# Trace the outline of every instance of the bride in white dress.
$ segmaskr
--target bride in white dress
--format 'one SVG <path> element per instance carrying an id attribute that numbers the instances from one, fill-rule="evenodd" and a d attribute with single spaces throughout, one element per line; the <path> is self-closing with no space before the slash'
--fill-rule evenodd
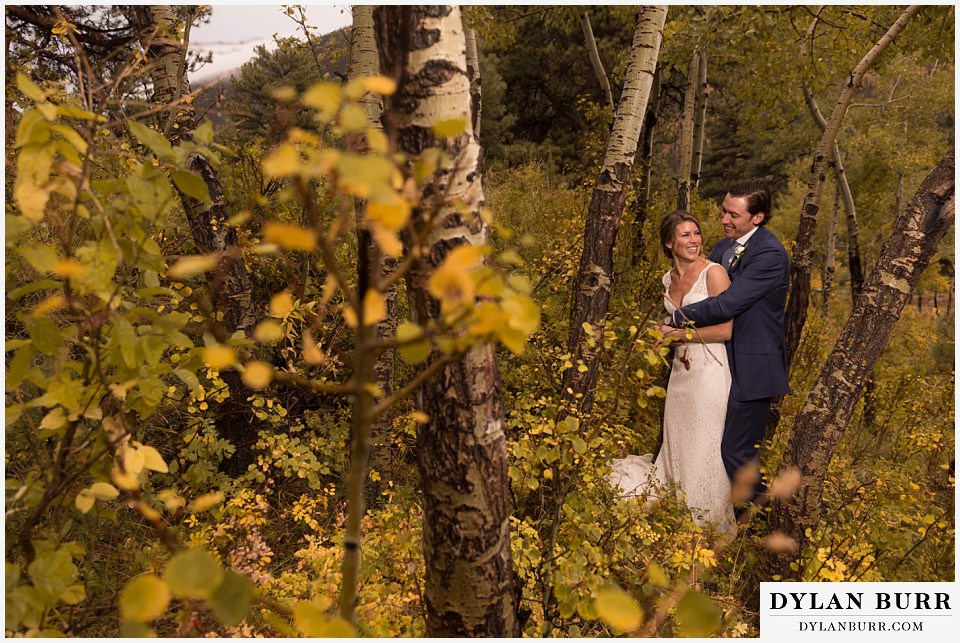
<path id="1" fill-rule="evenodd" d="M 686 329 L 672 329 L 666 334 L 683 342 L 677 347 L 666 392 L 662 447 L 654 463 L 651 454 L 629 456 L 614 461 L 610 481 L 622 498 L 645 497 L 652 499 L 672 482 L 682 494 L 698 526 L 711 525 L 720 532 L 735 533 L 736 526 L 731 499 L 731 485 L 722 462 L 720 450 L 731 378 L 724 341 L 732 335 L 732 320 L 719 325 L 695 329 L 688 340 Z M 668 313 L 726 290 L 731 283 L 723 267 L 707 260 L 701 255 L 703 242 L 699 222 L 689 213 L 677 210 L 663 218 L 660 231 L 662 248 L 673 263 L 673 269 L 665 274 L 662 279 L 665 290 L 664 303 Z"/>

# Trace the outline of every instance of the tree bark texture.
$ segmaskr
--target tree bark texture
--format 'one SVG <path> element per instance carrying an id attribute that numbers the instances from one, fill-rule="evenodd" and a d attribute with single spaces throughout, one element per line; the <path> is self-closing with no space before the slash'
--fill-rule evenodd
<path id="1" fill-rule="evenodd" d="M 609 80 L 600 57 L 588 13 L 584 12 L 580 17 L 580 22 L 585 41 L 585 45 L 588 53 L 591 65 L 601 90 L 604 96 L 605 104 L 612 109 L 614 108 L 614 103 Z"/>
<path id="2" fill-rule="evenodd" d="M 705 119 L 708 95 L 707 70 L 707 57 L 705 49 L 699 49 L 699 55 L 696 102 L 693 138 L 693 155 L 691 169 L 691 188 L 696 188 L 699 184 L 702 162 L 705 137 Z"/>
<path id="3" fill-rule="evenodd" d="M 640 138 L 639 169 L 635 183 L 635 203 L 633 221 L 632 258 L 634 267 L 638 267 L 644 256 L 645 239 L 643 233 L 644 224 L 647 219 L 649 206 L 653 150 L 653 136 L 657 123 L 659 112 L 661 88 L 661 69 L 659 65 L 655 71 L 651 90 Z"/>
<path id="4" fill-rule="evenodd" d="M 829 300 L 836 270 L 835 263 L 836 241 L 840 204 L 840 189 L 839 184 L 836 189 L 828 233 L 827 244 L 824 255 L 824 263 L 822 273 L 822 280 L 820 310 L 821 316 L 826 317 L 829 312 Z"/>
<path id="5" fill-rule="evenodd" d="M 787 307 L 785 323 L 785 343 L 788 369 L 797 349 L 806 319 L 810 293 L 810 279 L 812 268 L 812 250 L 816 234 L 817 218 L 825 174 L 840 126 L 856 90 L 861 84 L 864 74 L 891 42 L 903 31 L 910 19 L 920 10 L 920 6 L 914 5 L 907 8 L 897 20 L 860 61 L 844 85 L 814 155 L 791 262 L 790 296 Z"/>
<path id="6" fill-rule="evenodd" d="M 351 51 L 347 74 L 349 79 L 380 75 L 380 66 L 374 26 L 372 5 L 353 5 L 352 9 L 353 25 L 350 33 Z M 382 253 L 369 232 L 362 224 L 366 210 L 366 200 L 356 199 L 354 204 L 356 213 L 358 242 L 358 296 L 362 301 L 367 288 L 392 275 L 397 270 L 397 260 Z M 374 419 L 369 430 L 370 447 L 369 452 L 370 466 L 381 474 L 381 483 L 391 478 L 390 428 L 393 413 L 389 410 Z M 380 342 L 395 336 L 398 322 L 398 290 L 395 283 L 391 283 L 381 294 L 385 302 L 386 310 L 384 318 L 373 327 L 372 340 Z M 385 349 L 378 354 L 373 366 L 373 382 L 386 398 L 394 391 L 396 349 Z M 382 98 L 378 94 L 367 93 L 360 100 L 372 125 L 380 129 L 383 106 Z M 366 488 L 367 505 L 375 503 L 381 498 L 381 484 L 370 481 Z"/>
<path id="7" fill-rule="evenodd" d="M 506 438 L 501 383 L 494 347 L 488 345 L 470 350 L 463 358 L 445 365 L 417 391 L 417 402 L 430 419 L 417 431 L 418 459 L 423 495 L 423 544 L 426 570 L 424 594 L 428 636 L 515 637 L 519 635 L 510 539 Z M 470 90 L 460 9 L 454 6 L 382 6 L 373 11 L 382 68 L 399 83 L 385 113 L 386 130 L 411 161 L 428 148 L 440 148 L 448 154 L 454 167 L 439 172 L 423 187 L 423 198 L 413 214 L 414 228 L 422 231 L 430 219 L 443 222 L 431 229 L 422 258 L 413 266 L 408 279 L 413 317 L 422 323 L 439 315 L 439 304 L 427 292 L 426 279 L 452 249 L 462 244 L 483 245 L 489 241 L 489 229 L 480 216 L 484 198 L 478 169 L 479 147 L 472 132 Z M 434 136 L 431 124 L 461 118 L 467 123 L 464 133 L 447 139 Z"/>
<path id="8" fill-rule="evenodd" d="M 691 194 L 691 172 L 693 159 L 694 137 L 700 59 L 699 50 L 695 49 L 691 56 L 685 90 L 682 114 L 678 172 L 677 177 L 677 209 L 689 211 Z"/>
<path id="9" fill-rule="evenodd" d="M 211 163 L 201 155 L 195 153 L 189 162 L 189 168 L 203 179 L 210 197 L 209 204 L 199 201 L 177 189 L 196 248 L 200 253 L 220 253 L 222 258 L 208 290 L 213 311 L 224 313 L 217 334 L 223 338 L 239 330 L 248 335 L 252 330 L 255 320 L 252 302 L 252 286 L 242 253 L 238 246 L 235 229 L 225 224 L 229 217 L 218 173 Z M 146 53 L 150 78 L 154 87 L 153 101 L 159 105 L 170 105 L 169 109 L 160 112 L 159 127 L 172 143 L 190 137 L 196 126 L 196 117 L 191 103 L 180 100 L 189 93 L 189 83 L 183 62 L 187 45 L 179 36 L 176 8 L 168 5 L 141 5 L 133 8 L 141 29 L 141 45 Z M 220 374 L 231 394 L 223 403 L 215 424 L 219 435 L 231 442 L 236 449 L 232 457 L 223 463 L 223 470 L 233 476 L 242 474 L 253 461 L 252 447 L 257 437 L 250 425 L 251 419 L 249 408 L 245 403 L 248 391 L 237 372 L 230 370 Z"/>
<path id="10" fill-rule="evenodd" d="M 563 371 L 562 394 L 565 406 L 575 405 L 582 414 L 588 414 L 592 408 L 599 371 L 599 360 L 613 280 L 613 251 L 624 205 L 626 188 L 630 179 L 640 131 L 651 91 L 667 10 L 667 6 L 644 6 L 640 12 L 620 100 L 599 177 L 593 192 L 586 219 L 583 248 L 573 296 L 568 347 L 574 367 Z M 583 326 L 590 324 L 590 332 Z"/>
<path id="11" fill-rule="evenodd" d="M 838 190 L 844 206 L 846 217 L 848 244 L 848 262 L 850 277 L 852 299 L 854 303 L 862 290 L 864 279 L 858 241 L 858 228 L 856 207 L 852 191 L 846 176 L 838 141 L 834 140 L 831 151 L 831 161 Z M 828 123 L 820 111 L 815 98 L 811 89 L 807 85 L 804 89 L 806 103 L 813 118 L 823 133 L 826 129 Z M 901 211 L 899 201 L 895 212 Z"/>
<path id="12" fill-rule="evenodd" d="M 775 517 L 777 527 L 800 543 L 802 551 L 807 542 L 806 529 L 815 529 L 821 515 L 823 486 L 830 462 L 853 412 L 864 385 L 871 374 L 896 323 L 943 236 L 953 223 L 955 198 L 954 156 L 952 151 L 927 176 L 908 207 L 900 214 L 857 303 L 796 420 L 781 466 L 798 468 L 803 477 L 797 495 L 776 504 Z M 780 571 L 789 577 L 789 558 L 780 560 Z"/>
<path id="13" fill-rule="evenodd" d="M 470 84 L 471 110 L 471 118 L 473 126 L 473 133 L 476 140 L 480 139 L 482 112 L 482 100 L 481 77 L 478 50 L 475 29 L 464 27 L 466 46 L 466 53 L 467 71 Z"/>

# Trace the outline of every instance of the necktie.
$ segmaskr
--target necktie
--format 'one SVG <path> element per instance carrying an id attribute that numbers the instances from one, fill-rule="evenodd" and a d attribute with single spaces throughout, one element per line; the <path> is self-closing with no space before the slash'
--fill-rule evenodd
<path id="1" fill-rule="evenodd" d="M 734 243 L 723 253 L 722 258 L 722 264 L 727 271 L 729 271 L 731 266 L 732 261 L 735 255 L 736 250 L 741 244 L 735 240 Z"/>

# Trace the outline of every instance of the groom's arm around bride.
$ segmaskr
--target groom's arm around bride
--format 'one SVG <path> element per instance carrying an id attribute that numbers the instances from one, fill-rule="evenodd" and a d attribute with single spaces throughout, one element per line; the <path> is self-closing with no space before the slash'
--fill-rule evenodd
<path id="1" fill-rule="evenodd" d="M 784 342 L 784 311 L 789 283 L 790 267 L 788 254 L 780 241 L 765 226 L 770 219 L 770 194 L 764 184 L 755 180 L 741 180 L 731 185 L 722 205 L 722 221 L 725 238 L 716 244 L 709 258 L 727 268 L 732 285 L 724 292 L 679 309 L 669 320 L 670 325 L 678 327 L 690 322 L 700 328 L 733 319 L 733 334 L 727 345 L 732 381 L 721 450 L 725 468 L 731 480 L 741 467 L 757 461 L 759 443 L 763 440 L 765 422 L 772 398 L 789 393 Z"/>

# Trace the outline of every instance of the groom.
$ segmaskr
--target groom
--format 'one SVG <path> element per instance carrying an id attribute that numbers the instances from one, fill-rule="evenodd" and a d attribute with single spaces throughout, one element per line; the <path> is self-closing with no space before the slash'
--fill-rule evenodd
<path id="1" fill-rule="evenodd" d="M 763 440 L 765 424 L 772 398 L 789 393 L 784 344 L 784 311 L 789 283 L 790 267 L 788 254 L 776 236 L 764 227 L 770 220 L 771 199 L 769 191 L 761 181 L 748 179 L 736 181 L 729 189 L 722 203 L 722 222 L 725 238 L 716 244 L 709 255 L 709 259 L 724 266 L 731 280 L 730 288 L 718 295 L 684 307 L 667 320 L 668 325 L 679 327 L 689 320 L 701 328 L 733 319 L 733 334 L 726 344 L 732 380 L 720 453 L 731 481 L 741 468 L 759 462 L 758 444 Z M 757 481 L 755 493 L 763 491 L 763 484 Z"/>

